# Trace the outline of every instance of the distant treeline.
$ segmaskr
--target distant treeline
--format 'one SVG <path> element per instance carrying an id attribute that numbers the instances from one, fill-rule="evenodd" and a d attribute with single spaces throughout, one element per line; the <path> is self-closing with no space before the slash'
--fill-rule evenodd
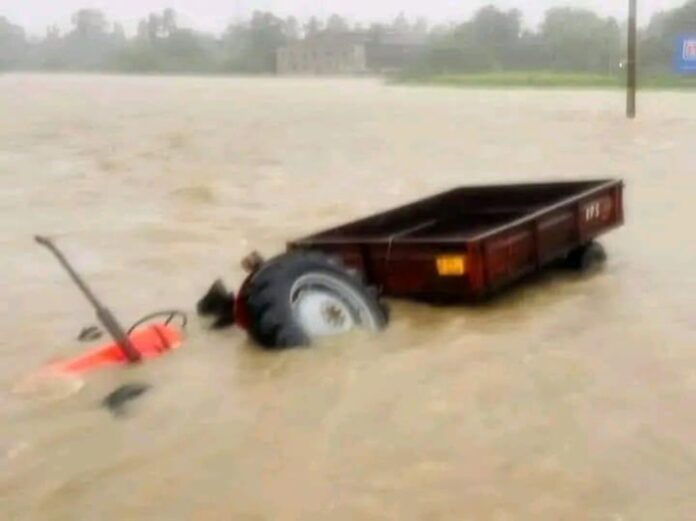
<path id="1" fill-rule="evenodd" d="M 140 21 L 135 35 L 128 37 L 121 24 L 110 22 L 100 10 L 83 9 L 73 15 L 71 28 L 65 32 L 50 26 L 42 38 L 30 38 L 23 29 L 0 15 L 0 70 L 101 71 L 142 73 L 227 73 L 266 74 L 275 72 L 275 52 L 279 47 L 307 38 L 357 35 L 369 44 L 378 45 L 388 36 L 391 42 L 402 41 L 413 49 L 415 41 L 419 52 L 403 54 L 409 59 L 400 65 L 407 74 L 422 75 L 469 73 L 514 70 L 543 70 L 613 75 L 618 73 L 625 54 L 625 25 L 612 18 L 603 18 L 591 11 L 579 8 L 561 7 L 549 9 L 537 31 L 524 30 L 522 15 L 517 9 L 506 11 L 490 6 L 480 10 L 468 21 L 430 27 L 424 19 L 410 20 L 402 15 L 389 24 L 374 23 L 369 25 L 352 24 L 336 14 L 323 21 L 315 18 L 302 22 L 295 18 L 281 18 L 269 12 L 256 12 L 247 20 L 233 23 L 220 35 L 197 31 L 180 26 L 175 10 L 168 9 L 151 15 Z M 682 7 L 656 14 L 640 34 L 640 64 L 643 71 L 657 75 L 670 69 L 675 38 L 680 33 L 696 30 L 696 0 L 691 0 Z"/>

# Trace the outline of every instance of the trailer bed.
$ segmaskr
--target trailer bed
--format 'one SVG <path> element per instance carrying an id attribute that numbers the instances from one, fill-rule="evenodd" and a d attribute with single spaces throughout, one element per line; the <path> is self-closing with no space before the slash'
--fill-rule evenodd
<path id="1" fill-rule="evenodd" d="M 584 181 L 469 187 L 459 188 L 294 241 L 288 245 L 288 250 L 311 250 L 339 256 L 349 266 L 361 271 L 369 283 L 379 287 L 386 296 L 436 300 L 474 300 L 482 298 L 528 274 L 537 271 L 587 245 L 606 232 L 623 224 L 623 183 L 619 180 Z"/>

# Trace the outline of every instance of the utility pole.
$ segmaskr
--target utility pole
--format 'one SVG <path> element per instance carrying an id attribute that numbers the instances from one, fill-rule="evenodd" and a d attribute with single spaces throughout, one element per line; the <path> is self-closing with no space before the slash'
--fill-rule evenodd
<path id="1" fill-rule="evenodd" d="M 637 79 L 637 0 L 629 0 L 628 38 L 627 76 L 627 103 L 626 114 L 629 119 L 634 119 L 636 116 L 636 101 Z"/>

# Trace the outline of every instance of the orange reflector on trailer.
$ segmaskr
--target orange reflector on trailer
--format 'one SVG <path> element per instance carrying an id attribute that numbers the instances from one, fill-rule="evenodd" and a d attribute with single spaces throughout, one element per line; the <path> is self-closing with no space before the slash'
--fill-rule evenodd
<path id="1" fill-rule="evenodd" d="M 467 259 L 466 255 L 445 255 L 436 257 L 436 263 L 438 274 L 442 277 L 460 277 L 465 275 L 467 271 Z"/>

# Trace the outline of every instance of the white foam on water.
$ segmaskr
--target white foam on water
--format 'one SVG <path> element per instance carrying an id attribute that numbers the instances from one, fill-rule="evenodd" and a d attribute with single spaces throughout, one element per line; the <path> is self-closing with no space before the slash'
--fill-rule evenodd
<path id="1" fill-rule="evenodd" d="M 62 401 L 78 394 L 84 387 L 86 381 L 76 376 L 62 373 L 41 371 L 25 377 L 15 384 L 12 390 L 13 394 L 40 402 L 51 402 Z"/>

